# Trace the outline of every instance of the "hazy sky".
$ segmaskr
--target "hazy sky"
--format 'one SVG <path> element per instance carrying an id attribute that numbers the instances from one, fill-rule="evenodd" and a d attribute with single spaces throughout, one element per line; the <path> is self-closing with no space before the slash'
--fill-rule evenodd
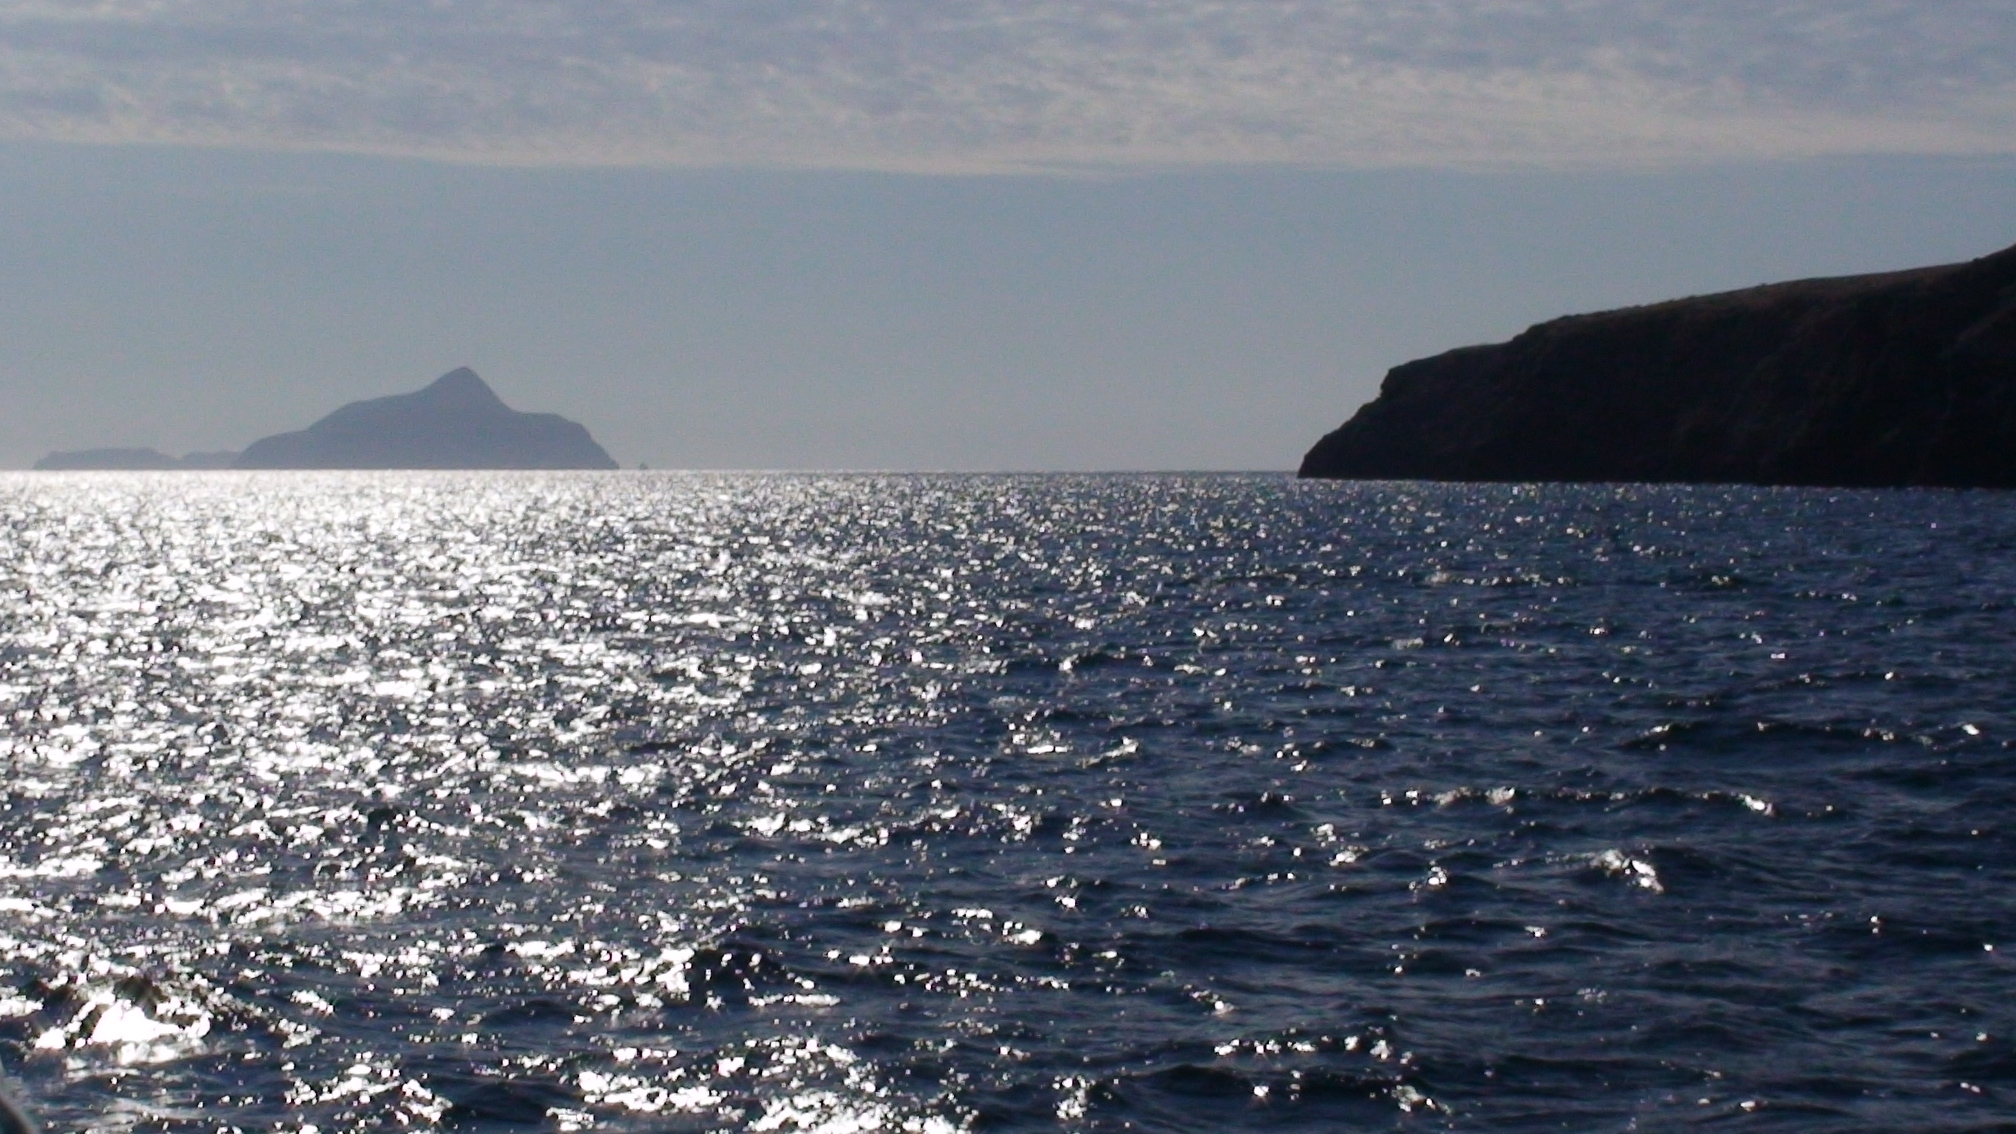
<path id="1" fill-rule="evenodd" d="M 0 0 L 0 465 L 24 465 L 45 450 L 115 444 L 224 449 L 310 421 L 345 400 L 414 388 L 456 365 L 473 364 L 513 404 L 579 418 L 625 463 L 702 467 L 1053 468 L 1283 468 L 1370 395 L 1387 366 L 1559 314 L 1783 278 L 1946 262 L 2016 243 L 2016 5 L 2004 0 L 184 0 Z"/>

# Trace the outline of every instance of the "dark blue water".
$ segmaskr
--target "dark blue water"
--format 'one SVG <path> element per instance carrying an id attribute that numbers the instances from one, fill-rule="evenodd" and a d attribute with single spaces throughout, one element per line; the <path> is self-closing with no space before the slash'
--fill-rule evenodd
<path id="1" fill-rule="evenodd" d="M 2016 1121 L 2016 718 L 2016 497 L 2001 493 L 1301 484 L 1275 477 L 83 474 L 0 478 L 0 1060 L 53 1128 L 144 1131 L 458 1129 L 657 1131 L 2009 1130 Z"/>

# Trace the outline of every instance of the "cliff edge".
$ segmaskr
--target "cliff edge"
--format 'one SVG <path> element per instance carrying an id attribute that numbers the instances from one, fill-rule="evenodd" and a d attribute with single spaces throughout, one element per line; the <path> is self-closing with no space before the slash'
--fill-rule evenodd
<path id="1" fill-rule="evenodd" d="M 1505 344 L 1467 347 L 1393 368 L 1377 398 L 1311 448 L 1299 469 L 1303 477 L 1493 481 L 1615 481 L 1857 486 L 1919 485 L 2016 487 L 2016 247 L 1967 263 L 1877 275 L 1799 281 L 1556 320 L 1534 326 Z"/>
<path id="2" fill-rule="evenodd" d="M 615 469 L 616 463 L 582 425 L 553 414 L 517 412 L 506 405 L 473 370 L 460 367 L 417 392 L 349 403 L 301 431 L 268 436 L 247 447 L 234 463 L 239 469 Z"/>

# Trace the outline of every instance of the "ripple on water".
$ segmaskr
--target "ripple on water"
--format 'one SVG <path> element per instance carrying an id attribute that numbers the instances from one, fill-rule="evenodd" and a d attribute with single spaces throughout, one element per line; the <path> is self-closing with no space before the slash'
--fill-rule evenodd
<path id="1" fill-rule="evenodd" d="M 1750 1129 L 1982 1128 L 2000 1120 L 2012 1079 L 2010 775 L 2013 505 L 1998 494 L 1671 488 L 1300 484 L 1275 477 L 967 477 L 393 474 L 0 477 L 0 759 L 0 1056 L 57 1128 L 369 1130 L 408 1127 L 770 1131 L 1674 1127 L 1712 1121 Z"/>

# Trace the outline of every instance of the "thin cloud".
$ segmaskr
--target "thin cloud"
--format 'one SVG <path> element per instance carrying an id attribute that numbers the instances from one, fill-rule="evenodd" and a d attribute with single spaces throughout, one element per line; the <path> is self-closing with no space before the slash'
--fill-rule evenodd
<path id="1" fill-rule="evenodd" d="M 1618 165 L 1704 158 L 1886 152 L 2016 153 L 2016 5 L 1996 0 L 956 0 L 0 0 L 0 137 L 407 153 L 478 162 L 825 167 L 960 171 L 1264 162 L 1322 165 Z"/>

